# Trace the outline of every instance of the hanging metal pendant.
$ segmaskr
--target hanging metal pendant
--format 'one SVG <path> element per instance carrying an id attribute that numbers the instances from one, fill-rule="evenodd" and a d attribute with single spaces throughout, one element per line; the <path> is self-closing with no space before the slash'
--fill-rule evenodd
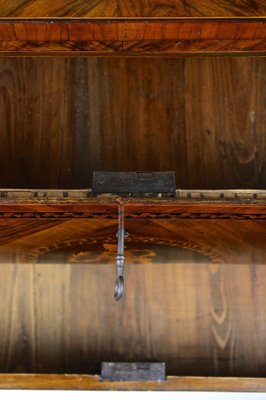
<path id="1" fill-rule="evenodd" d="M 116 301 L 120 300 L 123 294 L 124 288 L 124 265 L 125 261 L 124 252 L 124 245 L 126 233 L 125 230 L 124 211 L 124 207 L 120 204 L 118 211 L 118 230 L 117 234 L 118 242 L 118 247 L 116 259 L 116 280 L 115 284 L 114 297 Z"/>

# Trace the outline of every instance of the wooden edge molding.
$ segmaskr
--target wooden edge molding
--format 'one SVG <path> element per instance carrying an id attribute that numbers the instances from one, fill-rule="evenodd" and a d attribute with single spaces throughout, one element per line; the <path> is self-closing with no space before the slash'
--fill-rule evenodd
<path id="1" fill-rule="evenodd" d="M 166 382 L 101 382 L 99 376 L 95 375 L 75 375 L 35 374 L 0 374 L 0 389 L 50 389 L 73 390 L 135 390 L 170 391 L 213 391 L 236 392 L 266 392 L 266 378 L 249 378 L 227 377 L 188 377 L 168 376 Z"/>
<path id="2" fill-rule="evenodd" d="M 99 16 L 35 16 L 0 16 L 0 21 L 50 21 L 48 20 L 57 21 L 77 21 L 75 22 L 84 21 L 91 21 L 97 22 L 101 21 L 114 22 L 129 21 L 133 22 L 142 21 L 187 21 L 228 21 L 232 20 L 235 21 L 249 21 L 266 20 L 266 15 L 262 14 L 260 15 L 220 16 L 165 16 Z"/>
<path id="3" fill-rule="evenodd" d="M 212 54 L 237 53 L 262 55 L 266 54 L 266 18 L 234 18 L 228 19 L 116 19 L 0 19 L 0 55 L 49 55 L 58 54 L 111 55 L 167 55 L 172 56 L 186 54 Z"/>
<path id="4" fill-rule="evenodd" d="M 74 218 L 97 219 L 117 219 L 119 205 L 123 205 L 126 219 L 228 219 L 266 221 L 266 191 L 201 191 L 177 191 L 174 197 L 165 198 L 159 195 L 155 198 L 145 197 L 123 197 L 111 195 L 93 196 L 91 191 L 29 191 L 6 190 L 0 192 L 0 219 L 38 218 L 45 219 L 69 219 Z"/>
<path id="5" fill-rule="evenodd" d="M 153 202 L 164 201 L 170 202 L 183 201 L 193 201 L 202 202 L 206 201 L 225 202 L 245 202 L 249 203 L 254 202 L 266 202 L 266 190 L 239 189 L 215 190 L 209 190 L 177 189 L 174 196 L 168 196 L 161 194 L 150 196 L 149 194 L 138 197 L 134 197 L 129 195 L 122 197 L 118 195 L 110 194 L 94 195 L 91 189 L 76 189 L 78 190 L 58 189 L 54 190 L 48 189 L 0 189 L 0 204 L 32 202 L 41 203 L 61 203 L 91 201 L 103 202 L 110 203 L 120 201 L 118 200 L 129 202 L 148 202 L 155 201 Z"/>

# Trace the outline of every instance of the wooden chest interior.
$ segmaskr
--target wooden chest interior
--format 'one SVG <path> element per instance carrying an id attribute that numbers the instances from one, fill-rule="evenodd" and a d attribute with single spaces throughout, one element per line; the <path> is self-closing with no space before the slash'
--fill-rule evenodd
<path id="1" fill-rule="evenodd" d="M 265 155 L 265 141 L 266 63 L 265 58 L 247 57 L 204 57 L 198 58 L 56 58 L 1 58 L 1 65 L 1 187 L 24 189 L 84 189 L 92 186 L 92 172 L 96 170 L 123 171 L 160 171 L 175 170 L 177 189 L 262 189 L 266 188 Z"/>
<path id="2" fill-rule="evenodd" d="M 71 386 L 75 388 L 88 388 L 83 376 L 99 374 L 102 361 L 165 361 L 167 374 L 182 379 L 171 388 L 189 388 L 189 380 L 184 382 L 181 377 L 195 377 L 195 388 L 200 388 L 203 377 L 214 377 L 208 388 L 226 388 L 215 377 L 242 377 L 227 387 L 232 390 L 266 389 L 266 302 L 265 298 L 266 280 L 266 59 L 249 53 L 240 56 L 199 54 L 195 57 L 156 57 L 119 55 L 115 57 L 49 54 L 15 57 L 11 53 L 0 57 L 0 359 L 0 387 L 25 387 L 25 379 L 31 387 L 58 387 L 53 374 L 81 374 Z M 93 171 L 175 171 L 177 191 L 176 198 L 94 196 L 91 192 Z M 128 208 L 126 250 L 126 283 L 124 297 L 117 303 L 113 298 L 117 244 L 117 208 L 120 201 Z M 97 378 L 92 377 L 94 387 L 101 388 Z"/>

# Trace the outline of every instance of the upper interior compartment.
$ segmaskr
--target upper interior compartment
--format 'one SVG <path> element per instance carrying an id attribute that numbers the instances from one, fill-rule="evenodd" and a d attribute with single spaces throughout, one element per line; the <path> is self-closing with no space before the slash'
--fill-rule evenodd
<path id="1" fill-rule="evenodd" d="M 125 171 L 146 170 L 175 170 L 177 188 L 202 189 L 266 189 L 266 58 L 237 57 L 160 59 L 136 58 L 50 58 L 0 58 L 0 127 L 1 143 L 0 150 L 0 188 L 60 188 L 75 189 L 91 187 L 93 170 Z"/>

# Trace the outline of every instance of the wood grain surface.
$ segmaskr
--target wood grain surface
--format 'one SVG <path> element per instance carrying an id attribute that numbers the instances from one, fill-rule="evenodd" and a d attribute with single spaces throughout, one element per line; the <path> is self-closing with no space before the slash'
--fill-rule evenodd
<path id="1" fill-rule="evenodd" d="M 79 55 L 129 56 L 172 56 L 206 54 L 245 54 L 266 55 L 266 18 L 255 18 L 253 19 L 225 19 L 200 20 L 196 19 L 138 20 L 67 20 L 10 20 L 0 19 L 0 55 L 11 55 L 15 56 L 28 55 Z"/>
<path id="2" fill-rule="evenodd" d="M 266 382 L 265 378 L 249 378 L 203 377 L 168 376 L 166 382 L 101 382 L 99 376 L 96 375 L 72 374 L 0 374 L 0 389 L 50 389 L 73 390 L 135 390 L 141 391 L 145 390 L 160 391 L 204 391 L 243 392 L 265 392 L 266 388 Z"/>
<path id="3" fill-rule="evenodd" d="M 173 0 L 168 2 L 160 0 L 138 0 L 133 2 L 129 0 L 101 0 L 97 1 L 89 0 L 70 0 L 64 1 L 26 0 L 19 0 L 11 2 L 0 0 L 0 17 L 95 17 L 99 18 L 104 17 L 168 17 L 214 17 L 257 16 L 266 15 L 266 6 L 264 0 L 235 0 L 231 1 L 227 0 L 205 0 L 201 1 L 193 0 Z"/>
<path id="4" fill-rule="evenodd" d="M 154 59 L 67 59 L 47 58 L 13 59 L 0 59 L 0 132 L 1 136 L 0 157 L 0 188 L 82 188 L 91 186 L 93 170 L 175 170 L 177 188 L 206 189 L 247 188 L 262 189 L 266 187 L 266 146 L 265 137 L 266 115 L 266 59 L 244 58 Z"/>
<path id="5" fill-rule="evenodd" d="M 179 220 L 160 220 L 126 220 L 126 228 L 130 235 L 127 241 L 129 258 L 134 263 L 168 262 L 169 257 L 172 262 L 211 262 L 235 264 L 248 263 L 264 263 L 266 248 L 266 221 L 210 220 L 183 219 Z M 117 220 L 89 219 L 37 219 L 24 219 L 6 219 L 0 220 L 1 233 L 0 246 L 0 262 L 72 263 L 90 263 L 109 262 L 114 263 L 116 254 L 117 236 Z M 188 249 L 187 253 L 181 249 Z"/>
<path id="6" fill-rule="evenodd" d="M 117 222 L 113 219 L 9 218 L 0 220 L 0 371 L 16 373 L 99 373 L 101 361 L 166 361 L 167 374 L 244 377 L 265 377 L 266 306 L 264 297 L 266 284 L 265 260 L 266 222 L 258 219 L 238 220 L 198 219 L 192 220 L 127 220 L 128 231 L 125 296 L 118 304 L 113 299 Z M 92 170 L 175 170 L 178 188 L 246 188 L 265 189 L 266 60 L 246 58 L 184 59 L 60 59 L 56 58 L 30 59 L 1 58 L 0 63 L 0 187 L 29 188 L 82 188 L 91 186 Z M 169 29 L 167 42 L 161 41 L 164 30 L 151 27 L 146 31 L 136 29 L 139 25 L 127 25 L 132 40 L 124 44 L 125 24 L 96 30 L 86 43 L 76 43 L 80 36 L 88 34 L 88 25 L 77 26 L 81 31 L 72 31 L 76 46 L 64 36 L 68 31 L 53 29 L 44 24 L 31 27 L 30 32 L 10 21 L 9 31 L 0 24 L 2 50 L 7 52 L 41 50 L 40 41 L 49 33 L 52 42 L 43 43 L 53 51 L 119 53 L 122 45 L 128 53 L 150 54 L 157 51 L 179 54 L 186 51 L 227 51 L 232 44 L 234 50 L 265 51 L 264 25 L 260 23 L 255 30 L 241 29 L 233 42 L 214 24 L 202 30 L 202 41 L 194 38 L 198 31 L 190 31 L 182 43 L 182 29 L 176 36 L 176 27 Z M 169 6 L 155 2 L 138 3 L 104 2 L 93 3 L 71 2 L 63 3 L 19 2 L 11 4 L 0 0 L 0 15 L 13 17 L 68 16 L 112 17 L 245 16 L 265 14 L 264 2 L 235 1 L 229 2 L 173 3 Z M 182 379 L 178 384 L 169 378 L 169 387 L 196 388 L 265 389 L 265 381 L 203 381 Z M 88 381 L 79 378 L 80 386 L 100 388 L 97 376 Z M 14 384 L 14 378 L 6 376 L 0 383 L 0 387 Z M 35 376 L 37 388 L 48 383 Z M 26 387 L 22 377 L 16 384 Z M 250 43 L 250 32 L 256 34 Z M 49 385 L 57 385 L 55 377 Z M 59 377 L 59 385 L 66 385 Z M 75 377 L 70 385 L 76 385 Z"/>
<path id="7" fill-rule="evenodd" d="M 202 210 L 214 211 L 215 219 L 159 220 L 137 219 L 125 221 L 129 235 L 126 240 L 126 285 L 124 298 L 117 304 L 113 299 L 113 288 L 115 277 L 115 266 L 117 221 L 99 218 L 94 219 L 30 218 L 31 210 L 35 208 L 49 209 L 49 204 L 1 204 L 1 208 L 28 208 L 27 216 L 19 218 L 8 217 L 0 221 L 1 240 L 0 251 L 0 371 L 18 373 L 99 373 L 101 361 L 150 361 L 154 360 L 166 362 L 168 374 L 219 376 L 263 377 L 265 368 L 264 335 L 266 323 L 264 294 L 266 281 L 265 264 L 266 222 L 253 220 L 217 220 L 217 210 L 248 212 L 259 209 L 265 214 L 265 205 L 247 205 L 188 203 L 161 203 L 154 200 L 150 204 L 131 201 L 125 205 L 126 213 L 140 209 L 146 215 L 153 210 L 168 209 L 168 214 L 179 208 L 188 211 Z M 121 389 L 125 386 L 101 386 L 96 378 L 65 381 L 63 377 L 53 378 L 50 383 L 37 377 L 28 380 L 28 387 L 60 387 Z M 251 390 L 255 385 L 250 381 L 218 381 L 212 386 L 219 390 Z M 162 389 L 211 388 L 206 381 L 169 381 Z M 92 204 L 93 211 L 109 208 L 115 213 L 114 204 Z M 50 205 L 57 212 L 64 206 L 77 209 L 79 205 L 71 203 Z M 14 387 L 14 377 L 3 378 L 0 387 Z M 26 387 L 22 377 L 16 381 L 17 387 Z M 82 202 L 79 207 L 89 209 L 89 203 Z M 264 387 L 260 380 L 257 389 Z M 155 384 L 150 389 L 159 389 Z"/>
<path id="8" fill-rule="evenodd" d="M 52 265 L 0 264 L 0 323 L 1 328 L 0 343 L 0 368 L 1 372 L 74 373 L 99 373 L 101 360 L 125 361 L 148 360 L 166 361 L 167 375 L 232 376 L 265 377 L 265 333 L 266 319 L 265 290 L 266 280 L 265 265 L 230 265 L 182 263 L 127 265 L 125 294 L 119 304 L 113 300 L 113 290 L 115 267 L 110 265 Z"/>

